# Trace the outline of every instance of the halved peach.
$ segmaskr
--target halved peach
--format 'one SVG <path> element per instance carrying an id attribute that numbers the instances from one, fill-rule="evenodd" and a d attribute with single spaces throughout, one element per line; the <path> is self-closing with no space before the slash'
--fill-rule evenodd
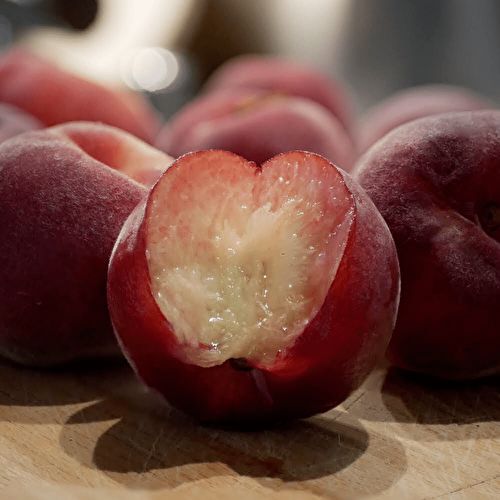
<path id="1" fill-rule="evenodd" d="M 391 336 L 399 299 L 399 269 L 394 243 L 385 222 L 362 189 L 348 175 L 319 155 L 301 152 L 283 153 L 259 166 L 227 151 L 211 150 L 188 154 L 176 160 L 154 185 L 147 198 L 138 205 L 124 225 L 113 251 L 108 272 L 108 302 L 113 324 L 123 350 L 145 384 L 161 393 L 170 403 L 204 422 L 251 424 L 269 422 L 291 417 L 305 417 L 335 407 L 363 382 L 383 354 Z"/>

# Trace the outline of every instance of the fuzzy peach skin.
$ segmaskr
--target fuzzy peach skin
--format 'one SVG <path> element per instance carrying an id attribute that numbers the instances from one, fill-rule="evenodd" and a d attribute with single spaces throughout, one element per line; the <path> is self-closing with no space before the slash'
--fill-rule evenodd
<path id="1" fill-rule="evenodd" d="M 120 354 L 112 329 L 106 302 L 106 274 L 109 257 L 116 238 L 127 216 L 146 195 L 148 187 L 171 162 L 171 158 L 122 130 L 107 125 L 88 122 L 74 122 L 19 135 L 0 144 L 0 355 L 21 364 L 41 367 L 67 363 L 89 357 Z"/>
<path id="2" fill-rule="evenodd" d="M 23 48 L 17 47 L 5 51 L 0 58 L 0 102 L 6 102 L 23 109 L 35 117 L 47 127 L 71 121 L 91 121 L 100 122 L 120 128 L 151 144 L 158 132 L 161 122 L 158 114 L 151 104 L 139 94 L 126 90 L 110 88 L 93 81 L 88 80 L 59 67 L 53 62 L 34 54 Z"/>
<path id="3" fill-rule="evenodd" d="M 235 426 L 269 425 L 283 419 L 305 417 L 328 410 L 339 404 L 366 379 L 383 354 L 391 336 L 399 297 L 399 270 L 395 246 L 388 228 L 368 196 L 350 176 L 320 156 L 311 153 L 291 152 L 279 155 L 260 166 L 229 152 L 213 150 L 188 154 L 176 160 L 126 220 L 113 250 L 108 273 L 108 303 L 116 335 L 127 358 L 145 384 L 160 393 L 169 403 L 202 422 Z"/>
<path id="4" fill-rule="evenodd" d="M 393 129 L 398 126 L 418 118 L 451 112 L 473 111 L 495 108 L 495 104 L 483 96 L 469 89 L 453 85 L 439 84 L 427 84 L 400 90 L 380 102 L 360 115 L 355 127 L 354 138 L 358 155 L 363 153 L 378 140 Z"/>
<path id="5" fill-rule="evenodd" d="M 348 172 L 356 159 L 353 142 L 337 118 L 315 102 L 298 96 L 278 94 L 264 90 L 235 88 L 231 89 L 215 90 L 207 94 L 203 94 L 180 109 L 164 126 L 154 144 L 158 148 L 175 157 L 198 150 L 215 149 L 230 151 L 260 164 L 277 154 L 293 150 L 301 150 L 318 153 Z"/>
<path id="6" fill-rule="evenodd" d="M 280 56 L 268 55 L 244 54 L 230 59 L 224 63 L 211 74 L 204 87 L 205 91 L 210 92 L 216 89 L 233 88 L 249 88 L 260 89 L 303 97 L 314 101 L 328 109 L 340 122 L 349 133 L 354 121 L 354 104 L 352 96 L 345 83 L 316 67 L 305 62 Z"/>
<path id="7" fill-rule="evenodd" d="M 500 373 L 500 338 L 498 334 L 498 308 L 500 293 L 500 111 L 487 110 L 447 114 L 423 118 L 398 127 L 369 149 L 358 162 L 354 175 L 370 196 L 387 222 L 395 240 L 401 267 L 402 289 L 400 306 L 395 331 L 388 350 L 388 357 L 396 366 L 419 373 L 450 379 L 470 379 Z"/>

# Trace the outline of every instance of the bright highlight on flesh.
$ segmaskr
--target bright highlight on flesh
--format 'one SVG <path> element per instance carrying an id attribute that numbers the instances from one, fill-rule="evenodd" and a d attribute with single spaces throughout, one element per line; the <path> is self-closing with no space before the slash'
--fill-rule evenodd
<path id="1" fill-rule="evenodd" d="M 278 353 L 291 345 L 320 308 L 330 287 L 343 253 L 353 218 L 352 201 L 346 188 L 338 180 L 339 172 L 314 155 L 306 156 L 297 155 L 296 160 L 283 165 L 272 160 L 259 169 L 255 165 L 228 153 L 214 151 L 210 160 L 201 162 L 194 154 L 190 163 L 183 160 L 183 169 L 173 166 L 159 189 L 152 191 L 153 202 L 148 213 L 148 262 L 152 283 L 152 292 L 161 310 L 171 324 L 184 350 L 186 361 L 203 366 L 218 365 L 231 358 L 243 358 L 260 365 L 271 365 Z"/>

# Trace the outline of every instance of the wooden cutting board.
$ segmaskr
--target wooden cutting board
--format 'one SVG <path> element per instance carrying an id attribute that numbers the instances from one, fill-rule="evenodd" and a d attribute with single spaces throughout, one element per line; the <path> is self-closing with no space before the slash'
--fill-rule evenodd
<path id="1" fill-rule="evenodd" d="M 70 485 L 112 492 L 112 498 L 135 499 L 226 499 L 267 498 L 316 500 L 337 498 L 347 493 L 353 498 L 427 500 L 500 499 L 500 381 L 496 379 L 466 384 L 451 384 L 419 380 L 392 369 L 379 368 L 342 406 L 322 415 L 271 430 L 255 432 L 229 432 L 200 426 L 168 407 L 139 383 L 127 365 L 97 366 L 90 371 L 35 371 L 0 363 L 0 497 L 21 483 L 37 493 L 43 485 Z"/>

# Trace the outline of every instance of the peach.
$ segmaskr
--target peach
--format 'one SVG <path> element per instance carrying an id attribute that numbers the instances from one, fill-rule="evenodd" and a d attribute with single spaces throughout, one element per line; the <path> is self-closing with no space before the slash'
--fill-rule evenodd
<path id="1" fill-rule="evenodd" d="M 453 85 L 439 84 L 427 84 L 401 90 L 393 94 L 361 114 L 355 128 L 354 135 L 354 140 L 358 154 L 362 154 L 379 139 L 396 127 L 418 118 L 450 112 L 471 111 L 495 108 L 494 104 L 485 97 L 469 89 Z"/>
<path id="2" fill-rule="evenodd" d="M 354 105 L 352 97 L 345 83 L 320 69 L 305 62 L 280 56 L 268 55 L 247 54 L 230 58 L 212 73 L 205 84 L 204 90 L 209 92 L 216 89 L 231 88 L 241 88 L 260 89 L 303 97 L 314 101 L 328 109 L 350 133 L 354 118 Z"/>
<path id="3" fill-rule="evenodd" d="M 91 121 L 100 122 L 123 129 L 148 143 L 152 142 L 158 131 L 161 124 L 159 116 L 147 99 L 134 92 L 120 89 L 110 88 L 67 71 L 48 60 L 21 48 L 16 47 L 5 52 L 0 58 L 0 102 L 10 103 L 30 113 L 46 126 L 51 126 L 72 121 Z"/>
<path id="4" fill-rule="evenodd" d="M 385 222 L 366 194 L 350 176 L 317 154 L 296 151 L 280 154 L 259 166 L 228 151 L 210 150 L 187 154 L 177 159 L 128 217 L 113 249 L 108 272 L 108 304 L 115 331 L 124 353 L 142 381 L 174 406 L 202 422 L 235 426 L 269 425 L 285 419 L 305 417 L 328 410 L 339 404 L 366 379 L 385 352 L 395 321 L 399 296 L 399 269 L 394 242 Z"/>
<path id="5" fill-rule="evenodd" d="M 198 150 L 213 149 L 227 150 L 260 164 L 277 154 L 293 150 L 302 150 L 320 154 L 346 171 L 350 169 L 355 159 L 354 145 L 350 137 L 337 119 L 322 106 L 313 101 L 297 96 L 280 94 L 258 89 L 237 89 L 222 89 L 201 95 L 183 107 L 166 124 L 155 141 L 155 146 L 175 157 Z"/>
<path id="6" fill-rule="evenodd" d="M 402 290 L 397 323 L 388 350 L 388 357 L 396 366 L 419 373 L 449 379 L 471 379 L 500 373 L 500 339 L 498 335 L 497 319 L 500 292 L 500 110 L 479 111 L 443 114 L 414 120 L 395 129 L 369 149 L 357 163 L 353 174 L 372 199 L 387 222 L 396 243 L 401 268 Z"/>
<path id="7" fill-rule="evenodd" d="M 97 356 L 118 355 L 120 351 L 112 330 L 106 300 L 106 276 L 109 257 L 116 238 L 129 213 L 146 196 L 148 187 L 171 162 L 171 158 L 124 131 L 107 125 L 90 122 L 74 122 L 22 134 L 0 143 L 0 353 L 3 357 L 25 365 L 44 367 L 67 363 Z"/>

